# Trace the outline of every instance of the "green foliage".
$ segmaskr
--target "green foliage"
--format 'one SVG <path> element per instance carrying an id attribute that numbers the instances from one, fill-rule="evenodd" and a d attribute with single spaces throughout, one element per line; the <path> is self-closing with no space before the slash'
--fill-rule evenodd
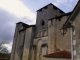
<path id="1" fill-rule="evenodd" d="M 9 54 L 1 53 L 0 52 L 0 57 L 5 58 L 9 58 L 10 55 Z"/>
<path id="2" fill-rule="evenodd" d="M 4 42 L 0 42 L 0 57 L 5 58 L 9 58 L 10 56 L 10 55 L 6 46 L 4 46 Z"/>

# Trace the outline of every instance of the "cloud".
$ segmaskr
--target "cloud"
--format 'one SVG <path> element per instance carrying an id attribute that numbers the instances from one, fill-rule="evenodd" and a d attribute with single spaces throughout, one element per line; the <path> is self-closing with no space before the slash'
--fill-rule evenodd
<path id="1" fill-rule="evenodd" d="M 73 10 L 75 5 L 77 4 L 78 0 L 47 0 L 52 3 L 56 6 L 62 10 L 67 13 L 68 12 L 72 11 Z"/>
<path id="2" fill-rule="evenodd" d="M 5 48 L 6 46 L 9 52 L 10 53 L 12 49 L 12 42 L 8 43 L 10 44 L 4 44 Z"/>
<path id="3" fill-rule="evenodd" d="M 78 0 L 48 0 L 51 2 L 55 5 L 58 6 L 67 5 L 65 6 L 71 7 L 74 2 L 75 5 Z"/>
<path id="4" fill-rule="evenodd" d="M 23 4 L 20 0 L 0 0 L 0 8 L 1 8 L 7 11 L 12 14 L 13 14 L 18 17 L 27 17 L 28 19 L 35 20 L 36 18 L 35 14 L 34 13 L 30 11 L 30 9 Z"/>
<path id="5" fill-rule="evenodd" d="M 0 9 L 0 29 L 1 27 L 0 32 L 0 41 L 2 41 L 7 43 L 11 42 L 9 41 L 12 40 L 13 35 L 15 26 L 16 18 L 16 17 L 10 14 L 6 11 L 2 9 Z M 12 25 L 10 23 L 11 21 Z M 15 20 L 14 21 L 14 19 L 15 19 Z"/>
<path id="6" fill-rule="evenodd" d="M 8 44 L 12 43 L 13 38 L 15 29 L 15 26 L 17 22 L 21 21 L 28 24 L 32 24 L 35 23 L 33 19 L 33 21 L 28 19 L 27 17 L 21 17 L 19 18 L 14 15 L 9 13 L 6 11 L 2 9 L 0 9 L 0 42 L 6 42 L 4 43 Z M 7 48 L 11 50 L 8 51 L 12 50 L 9 48 L 13 45 L 9 45 L 11 46 L 7 45 L 8 46 L 10 47 Z"/>
<path id="7" fill-rule="evenodd" d="M 11 51 L 13 36 L 14 36 L 15 26 L 17 22 L 21 21 L 28 24 L 35 24 L 36 18 L 35 12 L 34 14 L 27 6 L 26 6 L 19 0 L 0 0 L 0 42 L 5 42 L 5 46 L 7 46 L 9 51 Z"/>
<path id="8" fill-rule="evenodd" d="M 69 0 L 56 0 L 57 3 L 62 4 L 68 1 Z"/>

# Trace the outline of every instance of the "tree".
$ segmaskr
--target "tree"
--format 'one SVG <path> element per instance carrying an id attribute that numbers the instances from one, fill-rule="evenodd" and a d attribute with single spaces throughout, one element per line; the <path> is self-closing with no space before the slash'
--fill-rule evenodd
<path id="1" fill-rule="evenodd" d="M 8 54 L 9 53 L 7 48 L 8 47 L 4 46 L 4 42 L 0 42 L 0 53 L 3 53 Z"/>
<path id="2" fill-rule="evenodd" d="M 0 42 L 0 57 L 5 58 L 3 59 L 11 57 L 10 56 L 10 52 L 9 54 L 7 47 L 3 44 L 6 44 L 4 42 Z"/>

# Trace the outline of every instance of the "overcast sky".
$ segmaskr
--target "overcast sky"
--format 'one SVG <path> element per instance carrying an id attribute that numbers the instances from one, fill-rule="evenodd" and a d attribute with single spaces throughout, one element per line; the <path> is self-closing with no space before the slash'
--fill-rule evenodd
<path id="1" fill-rule="evenodd" d="M 36 19 L 36 11 L 42 7 L 50 3 L 52 3 L 62 10 L 67 13 L 68 12 L 72 11 L 74 8 L 78 0 L 0 0 L 0 42 L 3 42 L 7 43 L 5 44 L 8 48 L 9 51 L 11 51 L 12 44 L 14 33 L 15 27 L 15 23 L 22 21 L 23 22 L 29 24 L 35 24 L 36 22 L 35 23 Z"/>

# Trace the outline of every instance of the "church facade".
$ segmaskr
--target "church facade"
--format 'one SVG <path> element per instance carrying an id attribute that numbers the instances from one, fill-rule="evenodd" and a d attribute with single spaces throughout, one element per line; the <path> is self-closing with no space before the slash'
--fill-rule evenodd
<path id="1" fill-rule="evenodd" d="M 80 35 L 79 37 L 80 33 L 79 34 L 80 30 L 79 26 L 80 22 L 80 2 L 79 0 L 73 11 L 71 12 L 66 13 L 64 12 L 63 11 L 52 4 L 51 3 L 45 6 L 38 10 L 37 11 L 36 25 L 29 25 L 22 22 L 18 22 L 16 25 L 14 37 L 13 41 L 13 45 L 12 49 L 11 56 L 10 60 L 46 60 L 46 55 L 47 57 L 56 58 L 63 58 L 60 60 L 79 60 L 80 56 Z M 65 56 L 62 55 L 64 52 Z M 54 60 L 58 60 L 56 59 L 51 59 Z"/>

